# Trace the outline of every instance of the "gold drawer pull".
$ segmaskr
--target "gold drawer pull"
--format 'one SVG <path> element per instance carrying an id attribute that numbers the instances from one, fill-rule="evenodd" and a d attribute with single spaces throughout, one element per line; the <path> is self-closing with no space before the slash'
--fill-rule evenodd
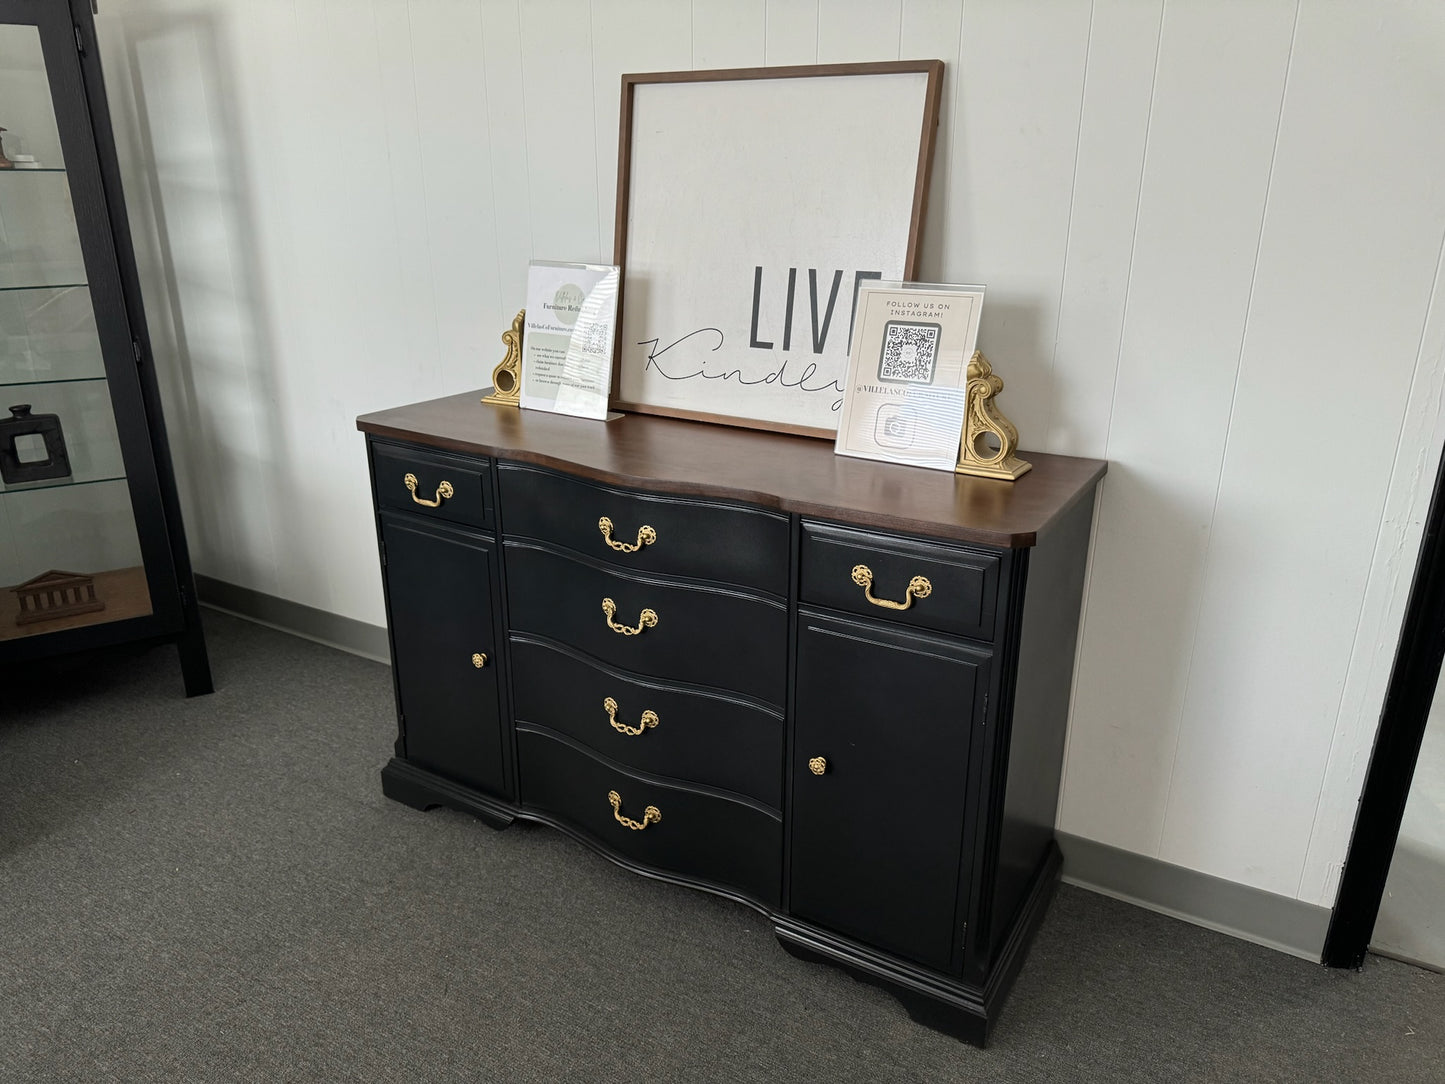
<path id="1" fill-rule="evenodd" d="M 444 479 L 437 488 L 434 501 L 421 498 L 416 495 L 418 480 L 414 474 L 408 472 L 404 477 L 404 484 L 411 494 L 412 500 L 417 504 L 432 508 L 440 507 L 444 500 L 450 498 L 455 494 L 452 484 Z"/>
<path id="2" fill-rule="evenodd" d="M 915 576 L 909 581 L 903 603 L 877 598 L 872 594 L 873 573 L 866 565 L 858 564 L 852 569 L 851 576 L 854 583 L 864 587 L 866 600 L 879 607 L 902 611 L 909 609 L 914 600 L 928 597 L 932 590 L 931 582 L 924 576 Z"/>
<path id="3" fill-rule="evenodd" d="M 608 697 L 603 701 L 603 706 L 608 716 L 610 724 L 616 731 L 629 736 L 640 736 L 646 728 L 656 727 L 660 720 L 656 713 L 650 710 L 644 710 L 640 718 L 639 725 L 634 728 L 618 721 L 616 717 L 619 706 L 615 699 Z"/>
<path id="4" fill-rule="evenodd" d="M 620 808 L 622 799 L 616 791 L 609 791 L 608 800 L 611 806 L 615 820 L 627 828 L 638 831 L 645 829 L 651 824 L 660 823 L 661 815 L 658 808 L 650 805 L 645 808 L 643 818 L 640 822 L 621 815 Z"/>
<path id="5" fill-rule="evenodd" d="M 486 665 L 488 657 L 485 653 L 474 653 L 471 657 L 471 661 L 474 667 L 480 669 Z"/>
<path id="6" fill-rule="evenodd" d="M 616 603 L 610 598 L 603 598 L 602 603 L 602 610 L 606 616 L 608 627 L 619 634 L 631 636 L 640 634 L 645 628 L 655 627 L 658 623 L 658 614 L 650 608 L 644 608 L 639 615 L 639 623 L 634 627 L 617 624 L 613 619 L 616 612 Z"/>
<path id="7" fill-rule="evenodd" d="M 606 544 L 613 549 L 621 552 L 630 553 L 637 551 L 657 540 L 657 534 L 654 528 L 648 525 L 641 526 L 637 533 L 637 540 L 635 544 L 630 544 L 614 540 L 611 536 L 614 526 L 610 518 L 603 516 L 598 520 L 598 528 Z"/>
<path id="8" fill-rule="evenodd" d="M 820 756 L 811 758 L 808 762 L 808 766 L 812 774 L 820 776 L 826 773 L 828 765 L 826 758 Z"/>

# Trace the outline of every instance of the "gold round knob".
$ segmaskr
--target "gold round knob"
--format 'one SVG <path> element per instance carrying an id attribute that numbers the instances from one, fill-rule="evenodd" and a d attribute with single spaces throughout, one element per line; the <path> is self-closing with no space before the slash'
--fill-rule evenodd
<path id="1" fill-rule="evenodd" d="M 479 669 L 485 666 L 487 659 L 486 653 L 474 653 L 471 658 L 472 664 Z"/>
<path id="2" fill-rule="evenodd" d="M 813 757 L 808 762 L 808 767 L 813 774 L 820 776 L 824 774 L 827 770 L 827 760 L 823 757 Z"/>

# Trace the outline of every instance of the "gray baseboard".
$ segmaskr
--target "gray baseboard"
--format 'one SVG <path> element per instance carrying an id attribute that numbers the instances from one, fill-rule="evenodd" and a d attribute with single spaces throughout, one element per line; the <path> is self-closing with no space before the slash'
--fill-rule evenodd
<path id="1" fill-rule="evenodd" d="M 1331 914 L 1330 909 L 1233 882 L 1063 832 L 1057 834 L 1064 855 L 1063 878 L 1066 882 L 1319 963 Z"/>
<path id="2" fill-rule="evenodd" d="M 386 629 L 254 590 L 196 574 L 195 579 L 200 602 L 204 605 L 377 661 L 390 664 L 390 653 Z"/>

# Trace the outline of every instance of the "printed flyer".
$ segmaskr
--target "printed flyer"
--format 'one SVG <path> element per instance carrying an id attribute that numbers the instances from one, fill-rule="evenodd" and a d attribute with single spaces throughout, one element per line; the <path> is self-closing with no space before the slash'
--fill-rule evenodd
<path id="1" fill-rule="evenodd" d="M 522 353 L 520 407 L 602 420 L 607 417 L 620 272 L 617 266 L 532 261 L 529 265 L 527 297 Z"/>

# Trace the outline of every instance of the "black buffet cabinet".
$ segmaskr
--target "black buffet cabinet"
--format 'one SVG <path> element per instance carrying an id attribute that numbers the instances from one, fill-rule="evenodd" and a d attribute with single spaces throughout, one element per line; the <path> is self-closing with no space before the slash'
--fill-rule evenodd
<path id="1" fill-rule="evenodd" d="M 443 805 L 470 811 L 498 828 L 520 818 L 548 823 L 642 874 L 719 893 L 763 912 L 790 953 L 836 965 L 892 991 L 919 1021 L 984 1044 L 1050 898 L 1061 864 L 1053 830 L 1093 503 L 1103 462 L 1035 455 L 1035 470 L 1014 484 L 837 457 L 820 441 L 633 414 L 606 424 L 490 406 L 467 394 L 368 415 L 357 423 L 367 433 L 396 684 L 400 737 L 381 777 L 386 795 L 420 809 Z"/>

